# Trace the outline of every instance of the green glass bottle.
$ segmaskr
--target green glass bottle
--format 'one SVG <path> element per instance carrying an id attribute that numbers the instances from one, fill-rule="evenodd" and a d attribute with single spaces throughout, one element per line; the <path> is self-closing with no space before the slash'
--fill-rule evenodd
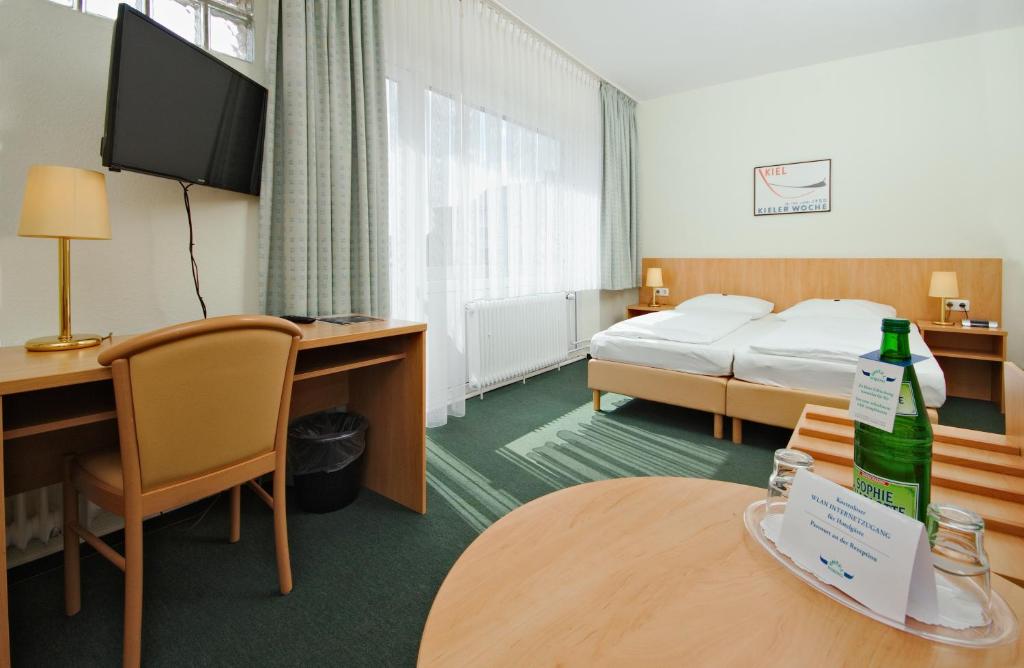
<path id="1" fill-rule="evenodd" d="M 854 491 L 896 510 L 924 522 L 930 500 L 930 490 L 933 434 L 916 373 L 910 362 L 909 332 L 911 324 L 907 319 L 886 319 L 882 321 L 881 361 L 899 365 L 905 365 L 897 412 L 891 433 L 867 424 L 855 421 L 854 450 Z"/>

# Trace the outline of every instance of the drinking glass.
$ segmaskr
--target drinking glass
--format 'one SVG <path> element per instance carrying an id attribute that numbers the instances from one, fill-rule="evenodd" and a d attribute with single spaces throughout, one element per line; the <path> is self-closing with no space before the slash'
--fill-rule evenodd
<path id="1" fill-rule="evenodd" d="M 806 469 L 813 472 L 814 460 L 810 455 L 801 451 L 787 448 L 775 450 L 773 461 L 773 470 L 769 479 L 766 506 L 766 514 L 783 513 L 789 492 L 798 469 Z"/>
<path id="2" fill-rule="evenodd" d="M 951 504 L 933 503 L 928 505 L 926 522 L 934 565 L 938 571 L 936 575 L 942 577 L 953 590 L 953 597 L 964 607 L 977 609 L 981 626 L 991 623 L 991 589 L 989 561 L 984 548 L 984 521 L 977 513 Z"/>

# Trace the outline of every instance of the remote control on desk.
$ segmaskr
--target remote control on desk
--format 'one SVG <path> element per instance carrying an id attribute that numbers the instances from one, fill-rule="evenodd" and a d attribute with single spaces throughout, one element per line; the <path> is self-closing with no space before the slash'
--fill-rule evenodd
<path id="1" fill-rule="evenodd" d="M 308 324 L 312 323 L 316 321 L 315 317 L 308 316 L 294 315 L 282 315 L 281 318 L 297 324 Z"/>

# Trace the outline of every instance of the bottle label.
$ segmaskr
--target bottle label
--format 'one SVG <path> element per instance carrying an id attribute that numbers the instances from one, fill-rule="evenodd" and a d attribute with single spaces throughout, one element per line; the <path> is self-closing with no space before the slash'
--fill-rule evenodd
<path id="1" fill-rule="evenodd" d="M 854 491 L 863 496 L 913 518 L 918 518 L 919 483 L 915 483 L 895 480 L 876 475 L 854 464 Z"/>
<path id="2" fill-rule="evenodd" d="M 896 415 L 917 417 L 918 413 L 912 385 L 909 381 L 904 381 L 901 386 L 897 406 Z"/>

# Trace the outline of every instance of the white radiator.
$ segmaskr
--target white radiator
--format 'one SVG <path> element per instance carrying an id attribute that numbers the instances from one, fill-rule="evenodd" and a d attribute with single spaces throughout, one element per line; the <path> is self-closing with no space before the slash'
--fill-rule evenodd
<path id="1" fill-rule="evenodd" d="M 58 551 L 63 548 L 62 490 L 60 485 L 52 485 L 6 498 L 6 544 L 8 568 L 13 567 Z M 99 536 L 121 527 L 120 519 L 83 500 L 80 515 L 85 525 Z"/>
<path id="2" fill-rule="evenodd" d="M 560 292 L 502 299 L 473 301 L 466 304 L 466 327 L 468 384 L 471 389 L 482 391 L 508 381 L 523 378 L 532 372 L 559 364 L 567 360 L 574 346 L 575 328 L 575 294 Z"/>
<path id="3" fill-rule="evenodd" d="M 7 545 L 24 551 L 32 540 L 36 540 L 43 544 L 60 535 L 62 529 L 61 506 L 61 488 L 59 484 L 15 495 L 6 499 Z"/>

